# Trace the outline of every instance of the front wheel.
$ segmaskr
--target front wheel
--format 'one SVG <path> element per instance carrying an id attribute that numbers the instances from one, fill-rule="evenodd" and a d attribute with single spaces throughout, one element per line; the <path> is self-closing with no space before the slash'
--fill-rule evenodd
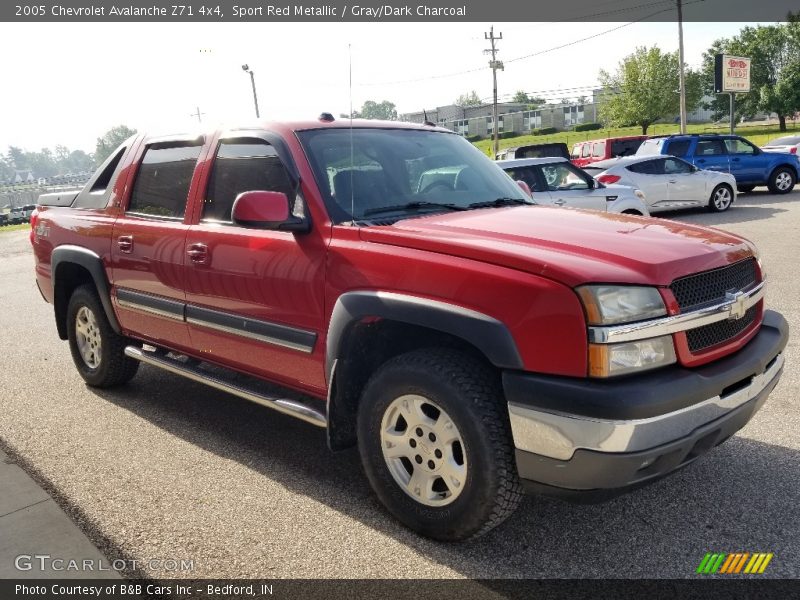
<path id="1" fill-rule="evenodd" d="M 774 194 L 784 194 L 788 193 L 793 189 L 796 182 L 796 178 L 794 172 L 790 169 L 786 167 L 782 167 L 775 170 L 771 176 L 768 185 L 770 192 Z"/>
<path id="2" fill-rule="evenodd" d="M 358 415 L 359 452 L 368 478 L 379 499 L 398 520 L 419 533 L 443 541 L 459 541 L 482 535 L 501 523 L 513 513 L 521 498 L 521 487 L 517 476 L 511 432 L 499 379 L 486 365 L 471 356 L 447 349 L 428 349 L 412 352 L 393 358 L 376 371 L 364 389 Z"/>
<path id="3" fill-rule="evenodd" d="M 131 342 L 126 338 L 119 335 L 111 327 L 96 291 L 93 286 L 85 285 L 77 288 L 71 296 L 67 310 L 67 323 L 69 344 L 74 363 L 81 377 L 90 385 L 96 387 L 109 387 L 127 382 L 137 373 L 139 362 L 126 356 L 123 349 Z"/>
<path id="4" fill-rule="evenodd" d="M 733 192 L 731 187 L 724 185 L 719 185 L 713 190 L 709 202 L 709 209 L 713 212 L 722 212 L 729 209 L 733 201 Z"/>

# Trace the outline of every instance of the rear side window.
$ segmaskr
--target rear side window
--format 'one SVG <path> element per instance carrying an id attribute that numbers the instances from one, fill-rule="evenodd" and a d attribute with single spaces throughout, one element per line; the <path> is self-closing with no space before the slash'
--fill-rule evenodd
<path id="1" fill-rule="evenodd" d="M 581 156 L 582 158 L 589 157 L 590 155 L 591 149 L 591 145 L 587 143 L 583 145 L 581 152 Z"/>
<path id="2" fill-rule="evenodd" d="M 642 140 L 634 139 L 632 140 L 613 140 L 611 143 L 611 156 L 616 157 L 630 156 L 634 155 L 642 144 Z"/>
<path id="3" fill-rule="evenodd" d="M 605 157 L 606 142 L 595 142 L 593 145 L 593 149 L 592 156 L 597 158 L 601 158 Z"/>
<path id="4" fill-rule="evenodd" d="M 674 140 L 669 143 L 667 149 L 667 153 L 671 155 L 679 157 L 683 157 L 687 155 L 689 150 L 690 144 L 690 140 Z"/>
<path id="5" fill-rule="evenodd" d="M 700 140 L 697 145 L 695 155 L 700 156 L 706 156 L 725 155 L 726 151 L 724 143 L 720 140 Z"/>
<path id="6" fill-rule="evenodd" d="M 657 159 L 655 160 L 649 160 L 627 166 L 626 169 L 632 172 L 640 174 L 655 175 L 664 174 L 664 159 Z"/>
<path id="7" fill-rule="evenodd" d="M 127 212 L 171 218 L 182 218 L 184 214 L 189 190 L 196 163 L 202 146 L 193 146 L 173 146 L 167 147 L 151 146 L 146 151 L 136 177 Z"/>
<path id="8" fill-rule="evenodd" d="M 290 200 L 294 195 L 294 188 L 287 172 L 273 147 L 262 140 L 236 140 L 220 144 L 210 177 L 202 215 L 203 220 L 230 222 L 233 203 L 239 194 L 246 191 L 272 191 L 285 193 Z"/>

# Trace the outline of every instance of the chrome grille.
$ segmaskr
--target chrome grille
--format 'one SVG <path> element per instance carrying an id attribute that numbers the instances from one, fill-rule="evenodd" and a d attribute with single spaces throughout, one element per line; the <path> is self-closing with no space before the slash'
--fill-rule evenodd
<path id="1" fill-rule="evenodd" d="M 737 320 L 725 320 L 714 323 L 686 331 L 688 346 L 691 353 L 695 353 L 727 341 L 737 336 L 747 329 L 755 320 L 758 308 L 757 304 L 746 311 L 743 317 Z"/>
<path id="2" fill-rule="evenodd" d="M 757 280 L 755 259 L 750 258 L 728 266 L 677 279 L 670 285 L 670 289 L 674 295 L 683 314 L 684 313 L 705 306 L 721 303 L 726 300 L 726 292 L 747 290 L 756 284 Z"/>

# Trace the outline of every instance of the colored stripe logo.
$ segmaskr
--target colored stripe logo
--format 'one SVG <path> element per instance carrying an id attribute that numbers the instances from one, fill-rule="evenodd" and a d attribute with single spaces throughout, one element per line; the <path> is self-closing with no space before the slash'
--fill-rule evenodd
<path id="1" fill-rule="evenodd" d="M 696 570 L 696 574 L 763 574 L 774 555 L 773 553 L 745 553 L 706 553 Z"/>

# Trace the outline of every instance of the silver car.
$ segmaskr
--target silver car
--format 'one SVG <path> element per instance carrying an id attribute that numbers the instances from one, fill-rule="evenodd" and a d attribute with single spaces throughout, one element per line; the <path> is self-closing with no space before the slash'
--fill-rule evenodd
<path id="1" fill-rule="evenodd" d="M 524 182 L 530 189 L 535 202 L 542 204 L 648 216 L 649 212 L 645 200 L 645 194 L 635 187 L 624 185 L 606 185 L 596 180 L 587 172 L 575 166 L 564 158 L 548 157 L 496 161 L 498 165 L 515 180 Z"/>
<path id="2" fill-rule="evenodd" d="M 634 186 L 644 191 L 649 211 L 654 212 L 706 206 L 710 211 L 721 212 L 727 210 L 735 201 L 737 192 L 736 180 L 732 174 L 725 172 L 702 170 L 680 158 L 667 155 L 638 155 L 593 163 L 585 168 L 599 181 L 609 184 L 620 184 Z"/>

